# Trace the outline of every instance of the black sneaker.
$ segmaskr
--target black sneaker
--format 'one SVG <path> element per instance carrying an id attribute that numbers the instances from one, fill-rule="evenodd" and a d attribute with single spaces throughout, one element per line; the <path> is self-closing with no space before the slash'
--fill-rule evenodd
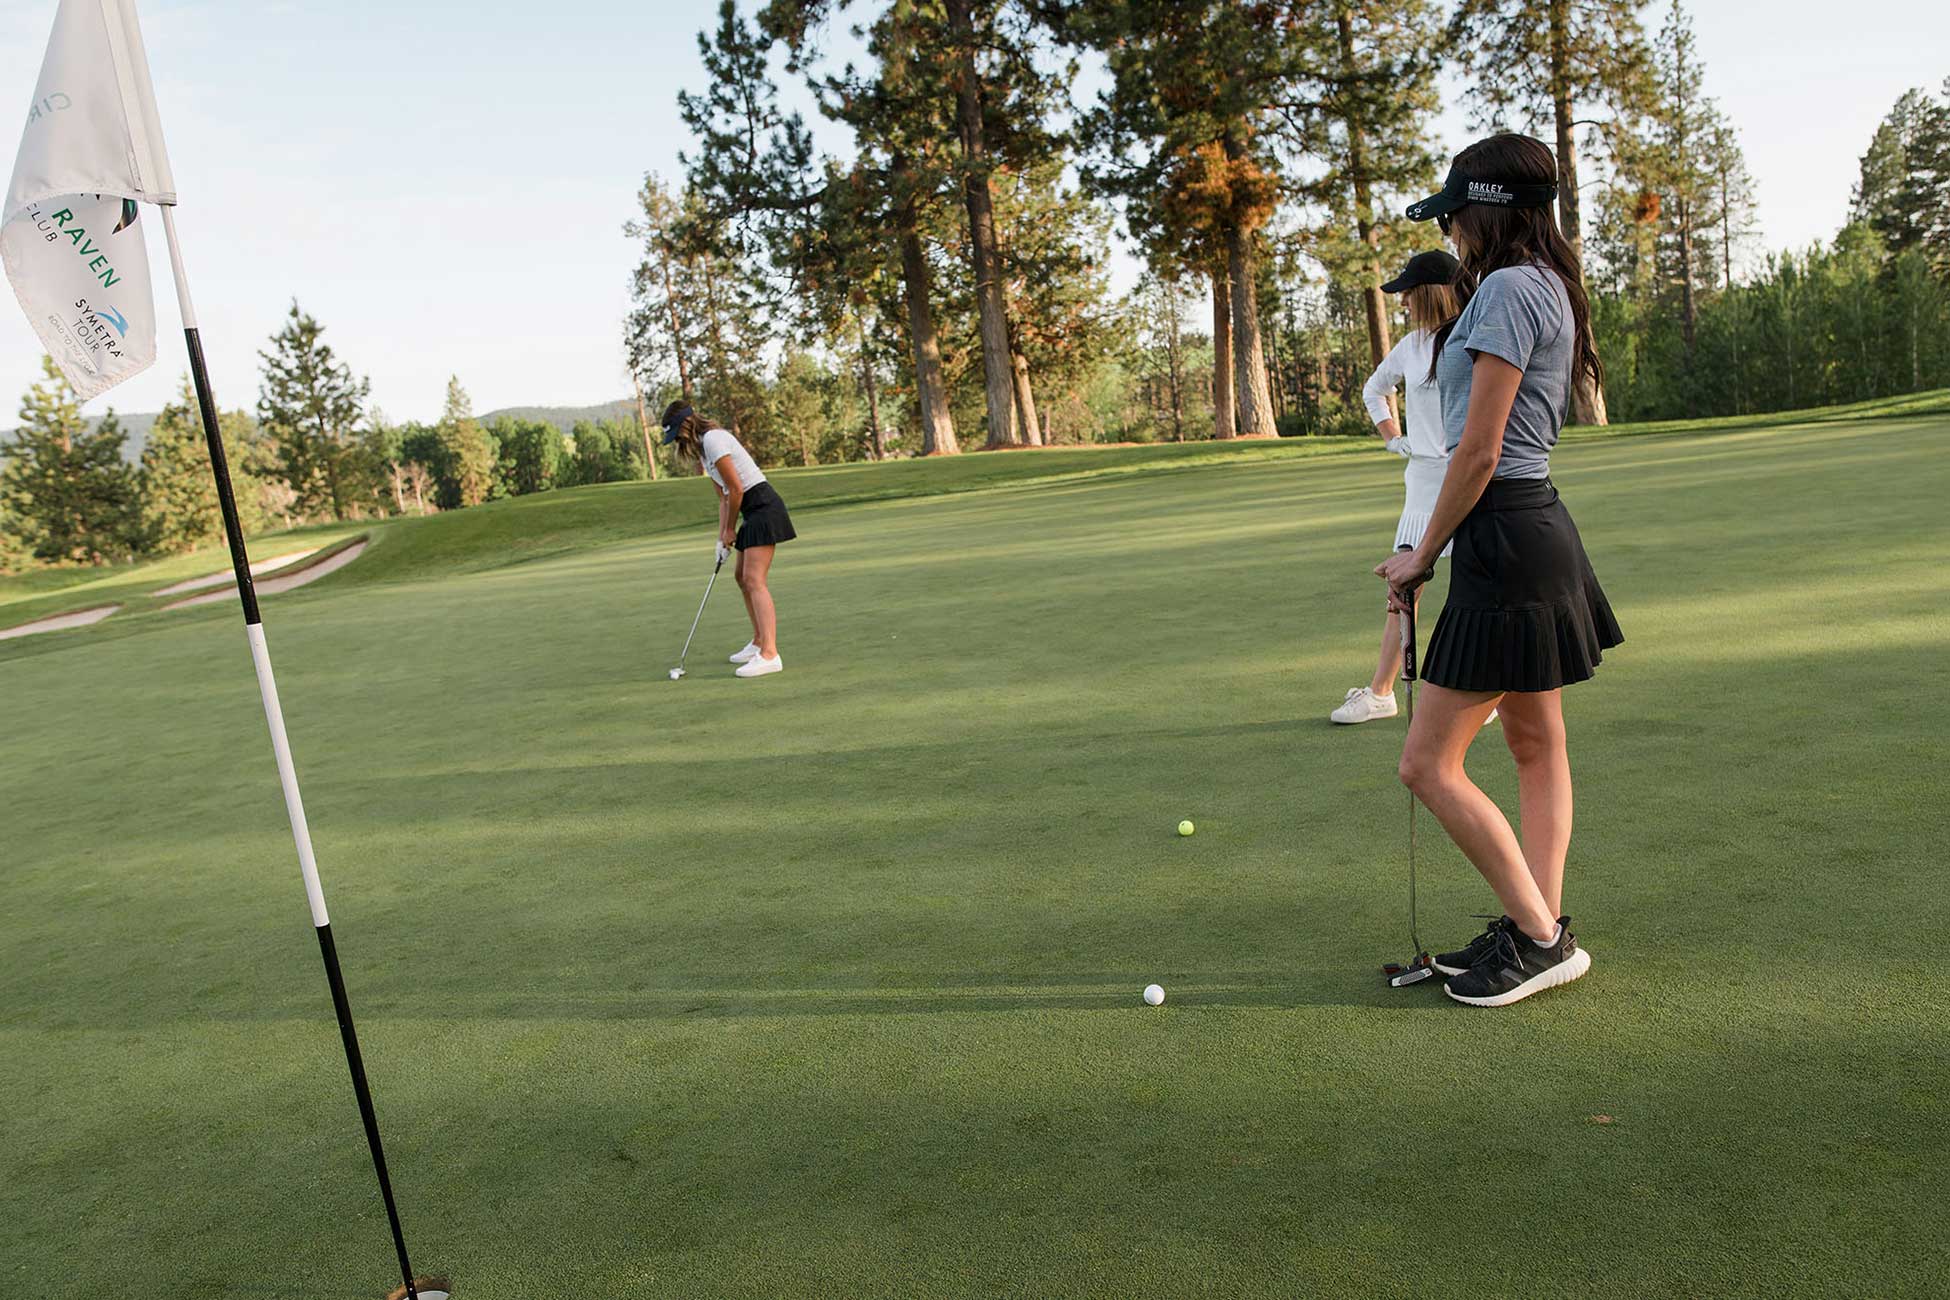
<path id="1" fill-rule="evenodd" d="M 1432 960 L 1436 970 L 1447 976 L 1459 976 L 1469 970 L 1489 952 L 1499 931 L 1515 927 L 1507 915 L 1493 918 L 1479 914 L 1478 918 L 1490 921 L 1484 932 L 1474 938 L 1460 950 L 1436 954 Z"/>
<path id="2" fill-rule="evenodd" d="M 1559 918 L 1560 931 L 1557 942 L 1547 947 L 1538 945 L 1514 925 L 1496 929 L 1487 954 L 1468 970 L 1444 984 L 1450 998 L 1471 1006 L 1494 1007 L 1509 1005 L 1542 990 L 1573 981 L 1586 973 L 1591 963 L 1590 954 L 1576 943 L 1568 918 Z"/>

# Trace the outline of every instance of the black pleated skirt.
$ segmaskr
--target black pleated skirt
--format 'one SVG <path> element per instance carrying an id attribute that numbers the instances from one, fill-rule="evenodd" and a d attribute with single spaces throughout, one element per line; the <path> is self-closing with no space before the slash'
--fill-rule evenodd
<path id="1" fill-rule="evenodd" d="M 735 545 L 740 550 L 761 546 L 773 546 L 793 539 L 797 536 L 784 502 L 768 481 L 756 485 L 744 494 L 741 505 L 742 522 L 735 535 Z"/>
<path id="2" fill-rule="evenodd" d="M 1547 691 L 1593 677 L 1604 651 L 1622 643 L 1623 635 L 1593 571 L 1574 522 L 1549 479 L 1493 479 L 1453 537 L 1451 584 L 1424 659 L 1422 679 L 1449 688 L 1467 691 Z"/>

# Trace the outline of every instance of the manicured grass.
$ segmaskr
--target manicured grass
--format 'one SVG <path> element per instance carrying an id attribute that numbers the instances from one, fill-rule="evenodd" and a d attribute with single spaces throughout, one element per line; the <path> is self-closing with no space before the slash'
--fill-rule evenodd
<path id="1" fill-rule="evenodd" d="M 665 681 L 708 569 L 709 532 L 645 510 L 643 538 L 586 504 L 688 489 L 598 489 L 436 520 L 400 533 L 321 583 L 265 603 L 333 916 L 417 1260 L 456 1273 L 462 1297 L 1804 1295 L 1932 1295 L 1945 1265 L 1939 1207 L 1950 1194 L 1950 978 L 1935 957 L 1950 909 L 1942 862 L 1950 659 L 1949 423 L 1927 416 L 1567 443 L 1557 471 L 1629 638 L 1566 704 L 1581 795 L 1567 903 L 1597 963 L 1581 984 L 1496 1014 L 1452 1006 L 1435 987 L 1387 991 L 1376 967 L 1405 953 L 1398 724 L 1331 731 L 1324 714 L 1370 668 L 1381 597 L 1368 571 L 1392 536 L 1399 462 L 1372 454 L 1099 452 L 1077 476 L 878 501 L 879 475 L 981 474 L 1071 453 L 782 475 L 802 532 L 775 569 L 788 672 L 748 684 L 714 661 L 744 640 L 734 591 L 719 590 L 683 684 Z M 0 846 L 0 1295 L 31 1297 L 377 1297 L 391 1264 L 234 612 L 47 638 L 55 648 L 0 663 Z M 1491 899 L 1454 850 L 1425 834 L 1425 937 L 1460 941 Z M 1470 759 L 1486 789 L 1513 805 L 1511 764 L 1492 731 Z M 516 544 L 532 531 L 560 536 L 530 557 L 443 541 L 436 527 Z"/>

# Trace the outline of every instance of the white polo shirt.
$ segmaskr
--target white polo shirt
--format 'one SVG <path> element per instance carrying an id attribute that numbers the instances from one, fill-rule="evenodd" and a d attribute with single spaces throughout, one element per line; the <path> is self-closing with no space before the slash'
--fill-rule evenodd
<path id="1" fill-rule="evenodd" d="M 718 461 L 726 456 L 731 457 L 742 492 L 748 492 L 758 484 L 766 482 L 766 478 L 755 461 L 741 444 L 727 429 L 710 429 L 701 436 L 700 443 L 705 470 L 723 495 L 729 495 L 728 487 L 719 473 Z"/>

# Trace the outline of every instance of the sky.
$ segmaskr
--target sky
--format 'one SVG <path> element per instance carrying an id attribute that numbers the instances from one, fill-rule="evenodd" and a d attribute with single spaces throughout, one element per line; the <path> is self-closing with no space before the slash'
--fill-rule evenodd
<path id="1" fill-rule="evenodd" d="M 510 405 L 589 405 L 628 393 L 619 337 L 635 250 L 622 232 L 646 170 L 677 178 L 685 139 L 675 93 L 704 86 L 694 36 L 716 13 L 711 0 L 207 0 L 138 0 L 180 198 L 178 221 L 216 394 L 224 407 L 254 406 L 262 349 L 295 300 L 326 326 L 326 341 L 372 384 L 372 402 L 393 420 L 437 417 L 449 375 L 458 376 L 480 412 Z M 1758 187 L 1763 246 L 1793 249 L 1832 235 L 1845 218 L 1859 157 L 1880 119 L 1905 88 L 1940 88 L 1950 73 L 1950 3 L 1919 0 L 1691 0 L 1709 90 L 1737 127 Z M 163 336 L 156 367 L 89 405 L 153 412 L 178 388 L 185 367 L 159 223 L 147 221 Z M 0 104 L 14 102 L 25 118 L 56 0 L 0 0 Z M 16 306 L 0 304 L 0 422 L 39 375 L 40 346 Z M 1438 123 L 1445 146 L 1459 149 L 1471 136 L 1459 111 Z M 1121 256 L 1112 278 L 1127 285 L 1136 265 Z M 842 150 L 844 139 L 827 130 L 821 143 Z"/>

